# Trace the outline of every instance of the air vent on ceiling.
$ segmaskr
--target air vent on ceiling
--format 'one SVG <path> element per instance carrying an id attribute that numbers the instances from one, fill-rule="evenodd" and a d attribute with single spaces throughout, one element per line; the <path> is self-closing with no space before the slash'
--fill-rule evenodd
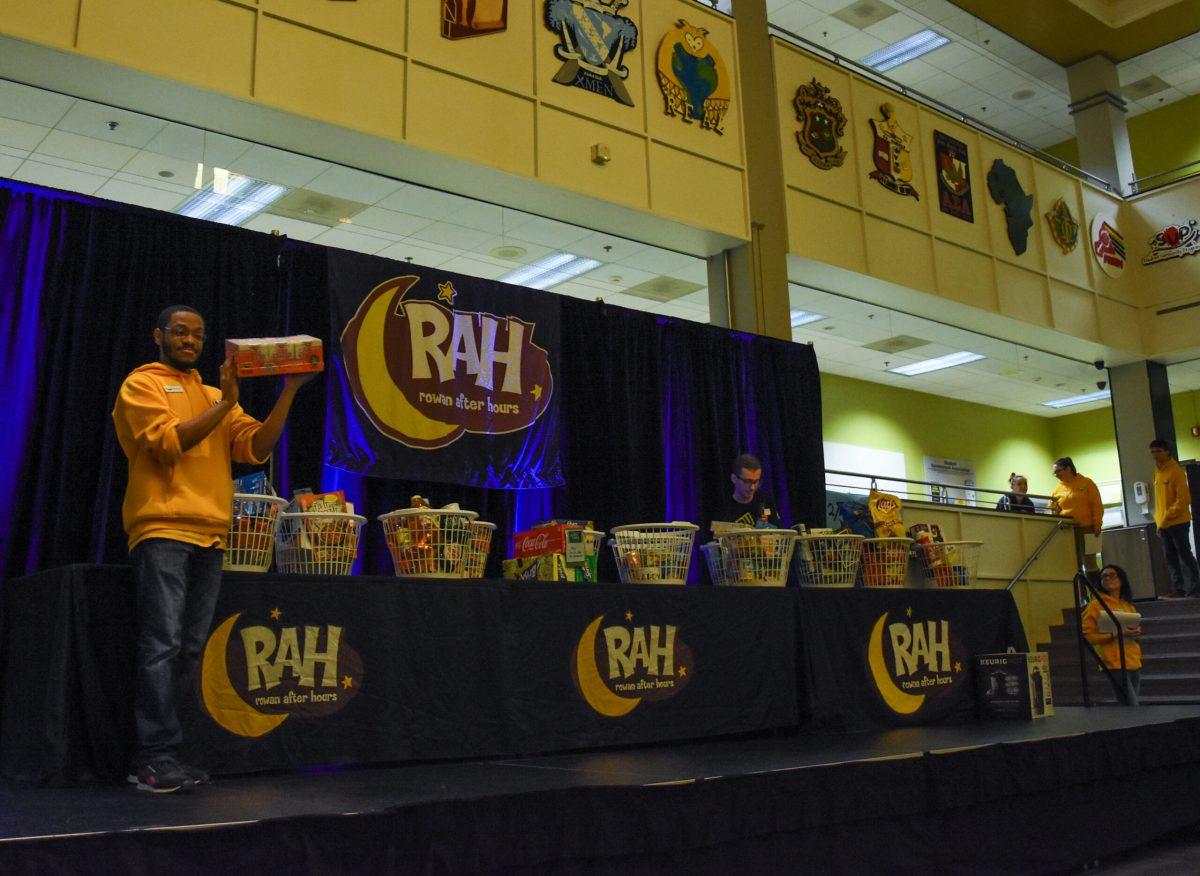
<path id="1" fill-rule="evenodd" d="M 659 302 L 666 302 L 674 300 L 704 288 L 704 285 L 668 276 L 662 275 L 624 290 L 623 294 Z"/>
<path id="2" fill-rule="evenodd" d="M 1167 83 L 1156 75 L 1152 75 L 1122 87 L 1123 96 L 1131 100 L 1140 100 L 1165 90 L 1169 87 Z"/>
<path id="3" fill-rule="evenodd" d="M 929 344 L 930 341 L 906 335 L 898 335 L 877 342 L 861 345 L 866 349 L 887 353 L 897 353 L 902 352 Z"/>
<path id="4" fill-rule="evenodd" d="M 877 0 L 859 0 L 833 13 L 833 17 L 859 29 L 864 29 L 895 14 L 897 10 Z"/>
<path id="5" fill-rule="evenodd" d="M 335 226 L 342 220 L 349 219 L 366 208 L 366 204 L 345 199 L 306 189 L 295 189 L 274 203 L 267 212 L 272 214 L 331 227 Z"/>

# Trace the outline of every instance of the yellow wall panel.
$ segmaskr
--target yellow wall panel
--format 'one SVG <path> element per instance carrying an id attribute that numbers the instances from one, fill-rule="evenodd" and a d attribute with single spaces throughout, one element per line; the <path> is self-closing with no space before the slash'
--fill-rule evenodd
<path id="1" fill-rule="evenodd" d="M 21 38 L 63 48 L 70 48 L 74 46 L 79 0 L 0 0 L 0 32 Z"/>
<path id="2" fill-rule="evenodd" d="M 927 235 L 867 214 L 864 228 L 866 236 L 868 269 L 870 274 L 881 279 L 920 290 L 932 292 L 937 289 L 931 238 Z"/>
<path id="3" fill-rule="evenodd" d="M 863 228 L 863 215 L 860 210 L 839 205 L 790 188 L 787 193 L 787 203 L 789 239 L 789 251 L 818 261 L 861 273 L 867 270 Z"/>
<path id="4" fill-rule="evenodd" d="M 650 145 L 650 186 L 651 208 L 659 214 L 744 239 L 749 239 L 744 173 L 652 141 Z"/>
<path id="5" fill-rule="evenodd" d="M 1129 260 L 1126 269 L 1139 290 L 1142 304 L 1152 307 L 1170 306 L 1191 298 L 1200 290 L 1200 255 L 1178 257 L 1143 265 L 1142 261 L 1150 252 L 1151 240 L 1168 225 L 1186 226 L 1191 220 L 1200 220 L 1200 179 L 1194 179 L 1126 203 L 1127 218 L 1126 241 Z M 1176 319 L 1184 313 L 1171 315 Z"/>
<path id="6" fill-rule="evenodd" d="M 254 54 L 255 12 L 251 9 L 215 0 L 173 0 L 169 4 L 157 0 L 86 0 L 82 6 L 77 49 L 83 53 L 125 66 L 210 89 L 244 97 L 251 94 Z"/>
<path id="7" fill-rule="evenodd" d="M 936 236 L 963 247 L 986 253 L 990 252 L 989 224 L 992 218 L 987 206 L 990 202 L 986 184 L 986 170 L 982 164 L 979 135 L 968 128 L 927 110 L 922 110 L 920 114 L 921 128 L 920 136 L 925 150 L 929 183 L 927 204 L 931 219 L 931 229 Z M 941 191 L 937 181 L 938 172 L 934 132 L 938 131 L 964 143 L 967 147 L 974 222 L 968 222 L 940 210 Z"/>
<path id="8" fill-rule="evenodd" d="M 853 112 L 847 112 L 859 135 L 858 148 L 861 160 L 861 190 L 863 207 L 868 212 L 911 228 L 928 231 L 930 224 L 926 199 L 934 196 L 928 185 L 927 168 L 933 148 L 921 138 L 917 105 L 896 94 L 855 78 L 852 89 Z M 912 183 L 920 199 L 894 192 L 868 176 L 874 171 L 874 140 L 870 119 L 882 120 L 881 107 L 887 103 L 894 109 L 894 118 L 909 140 L 908 160 L 912 168 Z"/>
<path id="9" fill-rule="evenodd" d="M 704 9 L 689 0 L 655 0 L 642 6 L 641 36 L 645 45 L 644 56 L 646 67 L 644 82 L 648 132 L 656 139 L 682 149 L 738 166 L 744 165 L 742 146 L 741 119 L 742 106 L 737 79 L 736 38 L 731 20 Z M 673 30 L 680 19 L 707 34 L 694 34 L 697 40 L 695 54 L 702 58 L 713 52 L 721 58 L 727 71 L 730 106 L 722 121 L 721 135 L 701 127 L 699 122 L 677 115 L 667 116 L 665 100 L 657 78 L 657 58 L 664 37 Z"/>
<path id="10" fill-rule="evenodd" d="M 995 264 L 999 310 L 1005 315 L 1046 327 L 1054 327 L 1053 319 L 1050 307 L 1048 282 L 1045 276 L 998 260 Z"/>
<path id="11" fill-rule="evenodd" d="M 649 206 L 649 188 L 646 138 L 606 126 L 542 105 L 537 112 L 538 177 L 543 181 L 602 199 L 644 209 Z M 601 143 L 609 149 L 611 160 L 602 166 L 591 161 L 591 145 Z"/>
<path id="12" fill-rule="evenodd" d="M 996 257 L 1030 270 L 1045 271 L 1042 241 L 1044 223 L 1041 219 L 1041 213 L 1046 209 L 1036 195 L 1032 159 L 1022 153 L 983 137 L 981 144 L 983 177 L 980 188 L 980 198 L 975 202 L 987 211 L 992 250 Z M 987 184 L 987 175 L 996 160 L 1003 160 L 1006 165 L 1014 170 L 1022 191 L 1034 197 L 1030 218 L 1032 223 L 1026 234 L 1027 245 L 1024 254 L 1017 255 L 1009 237 L 1005 208 L 992 200 Z"/>
<path id="13" fill-rule="evenodd" d="M 1074 337 L 1098 341 L 1100 336 L 1095 293 L 1051 280 L 1050 285 L 1050 299 L 1054 328 Z"/>
<path id="14" fill-rule="evenodd" d="M 1078 180 L 1068 174 L 1038 162 L 1034 162 L 1034 177 L 1036 192 L 1035 224 L 1041 229 L 1047 273 L 1056 279 L 1086 288 L 1090 287 L 1090 278 L 1087 261 L 1090 256 L 1087 231 L 1083 219 L 1081 185 Z M 1080 225 L 1077 243 L 1072 251 L 1066 252 L 1054 241 L 1047 215 L 1054 204 L 1060 197 L 1066 204 L 1075 221 Z"/>
<path id="15" fill-rule="evenodd" d="M 784 175 L 787 184 L 830 200 L 855 207 L 859 206 L 862 176 L 859 172 L 861 153 L 858 143 L 861 133 L 850 117 L 850 75 L 776 39 L 773 43 L 776 61 L 775 69 Z M 801 130 L 793 101 L 800 86 L 810 84 L 813 78 L 830 90 L 830 97 L 841 101 L 843 114 L 848 118 L 840 144 L 846 154 L 841 165 L 822 170 L 800 151 L 797 138 Z"/>
<path id="16" fill-rule="evenodd" d="M 1137 352 L 1143 349 L 1144 340 L 1141 335 L 1140 324 L 1143 318 L 1137 308 L 1099 296 L 1097 296 L 1096 303 L 1101 343 L 1122 349 Z M 1193 323 L 1181 326 L 1188 332 L 1188 344 L 1192 343 L 1197 335 L 1197 326 Z M 1144 319 L 1152 324 L 1155 318 L 1152 312 L 1145 314 Z"/>
<path id="17" fill-rule="evenodd" d="M 994 274 L 994 261 L 992 257 L 936 238 L 933 242 L 939 295 L 943 297 L 996 313 L 999 309 Z"/>
<path id="18" fill-rule="evenodd" d="M 358 0 L 352 3 L 330 2 L 326 0 L 258 0 L 264 12 L 372 46 L 394 52 L 403 52 L 405 48 L 405 26 L 406 0 Z M 422 25 L 436 31 L 440 21 L 439 10 L 429 10 Z M 432 0 L 427 0 L 427 5 L 436 5 Z"/>
<path id="19" fill-rule="evenodd" d="M 533 176 L 535 172 L 535 106 L 533 101 L 506 93 L 414 63 L 409 71 L 408 139 L 413 145 L 463 158 L 512 173 Z"/>
<path id="20" fill-rule="evenodd" d="M 442 36 L 437 24 L 441 19 L 442 0 L 409 0 L 409 22 L 408 44 L 411 57 L 436 67 L 526 95 L 533 94 L 534 27 L 543 28 L 540 4 L 509 2 L 506 30 L 474 37 L 451 40 Z M 326 0 L 319 0 L 335 7 Z"/>
<path id="21" fill-rule="evenodd" d="M 559 84 L 553 80 L 564 67 L 564 61 L 556 56 L 555 47 L 560 43 L 561 34 L 548 30 L 541 13 L 544 3 L 534 4 L 538 13 L 534 25 L 535 82 L 538 98 L 542 101 L 589 118 L 639 133 L 645 133 L 647 111 L 645 78 L 654 76 L 652 50 L 646 50 L 646 35 L 641 28 L 643 1 L 632 0 L 621 11 L 621 15 L 637 23 L 639 28 L 638 43 L 635 49 L 624 54 L 623 65 L 628 71 L 624 84 L 634 103 L 631 107 L 602 94 L 594 93 L 582 87 Z M 657 104 L 652 111 L 662 111 Z"/>

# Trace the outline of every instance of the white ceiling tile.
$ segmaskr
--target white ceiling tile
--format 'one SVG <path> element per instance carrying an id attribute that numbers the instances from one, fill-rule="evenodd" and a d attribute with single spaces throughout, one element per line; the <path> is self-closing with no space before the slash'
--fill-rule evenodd
<path id="1" fill-rule="evenodd" d="M 1135 59 L 1118 64 L 1117 69 L 1119 82 L 1122 87 L 1145 78 L 1150 75 L 1149 69 L 1142 65 L 1139 60 Z"/>
<path id="2" fill-rule="evenodd" d="M 920 83 L 916 90 L 935 100 L 943 100 L 946 95 L 955 90 L 963 87 L 967 84 L 947 73 L 941 73 Z"/>
<path id="3" fill-rule="evenodd" d="M 587 234 L 584 238 L 571 242 L 571 251 L 578 255 L 607 262 L 618 261 L 648 249 L 645 244 L 597 232 Z"/>
<path id="4" fill-rule="evenodd" d="M 444 220 L 452 224 L 487 232 L 493 235 L 502 233 L 505 229 L 506 222 L 505 215 L 505 209 L 497 205 L 480 202 L 469 202 L 459 209 L 447 215 Z"/>
<path id="5" fill-rule="evenodd" d="M 1165 73 L 1161 74 L 1161 78 L 1169 85 L 1176 86 L 1189 82 L 1200 77 L 1200 60 L 1192 60 L 1189 64 L 1183 65 Z"/>
<path id="6" fill-rule="evenodd" d="M 146 146 L 146 150 L 194 163 L 227 168 L 231 167 L 237 159 L 251 149 L 253 144 L 225 135 L 208 132 L 178 124 L 167 123 Z"/>
<path id="7" fill-rule="evenodd" d="M 524 222 L 508 230 L 508 235 L 513 238 L 540 244 L 569 252 L 571 244 L 593 233 L 587 229 L 550 219 L 535 216 L 531 221 Z"/>
<path id="8" fill-rule="evenodd" d="M 625 295 L 618 293 L 615 293 L 603 296 L 605 303 L 609 305 L 618 306 L 637 311 L 648 312 L 648 308 L 653 303 L 648 300 L 632 296 Z"/>
<path id="9" fill-rule="evenodd" d="M 105 168 L 83 162 L 75 161 L 43 153 L 31 153 L 31 159 L 47 165 L 94 175 L 102 176 L 106 179 L 113 177 L 113 171 L 109 168 Z"/>
<path id="10" fill-rule="evenodd" d="M 150 179 L 170 181 L 176 184 L 192 187 L 195 181 L 196 163 L 142 149 L 132 157 L 122 168 L 123 172 Z M 166 177 L 162 176 L 163 171 L 173 175 Z M 206 174 L 206 179 L 211 179 L 211 174 Z"/>
<path id="11" fill-rule="evenodd" d="M 0 144 L 24 151 L 33 151 L 50 131 L 50 128 L 6 117 L 0 117 Z"/>
<path id="12" fill-rule="evenodd" d="M 925 24 L 908 15 L 898 12 L 863 29 L 868 34 L 882 41 L 883 45 L 889 45 L 895 42 L 913 35 L 927 28 Z"/>
<path id="13" fill-rule="evenodd" d="M 14 157 L 23 159 L 27 157 L 31 154 L 30 150 L 10 147 L 0 143 L 0 154 L 9 157 Z"/>
<path id="14" fill-rule="evenodd" d="M 402 182 L 340 165 L 332 165 L 311 180 L 304 184 L 304 188 L 321 193 L 370 205 L 375 203 L 397 191 L 404 185 Z"/>
<path id="15" fill-rule="evenodd" d="M 256 145 L 235 160 L 228 169 L 232 170 L 257 180 L 279 184 L 294 188 L 302 188 L 332 166 L 329 163 L 268 146 Z"/>
<path id="16" fill-rule="evenodd" d="M 676 271 L 688 268 L 696 261 L 696 257 L 657 248 L 649 247 L 620 260 L 620 264 L 646 271 L 655 275 L 662 274 L 671 274 Z"/>
<path id="17" fill-rule="evenodd" d="M 253 217 L 240 227 L 267 233 L 277 230 L 289 238 L 299 240 L 310 241 L 329 230 L 326 226 L 263 212 Z"/>
<path id="18" fill-rule="evenodd" d="M 354 232 L 340 226 L 335 228 L 329 228 L 312 239 L 312 242 L 325 246 L 372 254 L 377 253 L 391 245 L 387 240 Z"/>
<path id="19" fill-rule="evenodd" d="M 591 286 L 571 281 L 554 286 L 551 292 L 572 297 L 592 301 L 602 296 Z"/>
<path id="20" fill-rule="evenodd" d="M 416 216 L 384 208 L 380 206 L 372 206 L 361 211 L 353 217 L 353 224 L 364 227 L 376 229 L 407 237 L 417 231 L 431 224 L 431 220 L 422 216 Z"/>
<path id="21" fill-rule="evenodd" d="M 470 199 L 437 190 L 411 184 L 407 184 L 396 192 L 378 202 L 378 206 L 436 220 L 440 220 L 470 204 Z"/>
<path id="22" fill-rule="evenodd" d="M 695 258 L 690 261 L 688 265 L 669 271 L 670 276 L 690 282 L 708 285 L 708 268 L 706 260 Z M 705 292 L 705 302 L 707 302 L 707 293 Z"/>
<path id="23" fill-rule="evenodd" d="M 107 181 L 107 177 L 30 160 L 26 160 L 11 177 L 16 180 L 91 195 Z"/>
<path id="24" fill-rule="evenodd" d="M 945 71 L 951 70 L 979 56 L 977 50 L 957 42 L 952 42 L 922 56 L 922 59 L 933 66 Z"/>
<path id="25" fill-rule="evenodd" d="M 0 80 L 0 115 L 14 119 L 53 128 L 77 100 L 74 98 L 6 80 Z"/>
<path id="26" fill-rule="evenodd" d="M 799 36 L 803 29 L 825 17 L 826 13 L 814 8 L 806 3 L 792 1 L 770 13 L 768 18 L 769 23 Z"/>
<path id="27" fill-rule="evenodd" d="M 857 61 L 886 46 L 885 42 L 865 33 L 857 32 L 828 46 L 830 50 L 844 57 Z"/>
<path id="28" fill-rule="evenodd" d="M 968 115 L 974 115 L 978 113 L 981 106 L 986 106 L 991 97 L 972 85 L 964 85 L 944 95 L 940 99 L 945 103 Z"/>
<path id="29" fill-rule="evenodd" d="M 823 47 L 827 47 L 840 40 L 860 32 L 855 28 L 838 19 L 827 16 L 807 25 L 799 31 L 799 35 Z"/>
<path id="30" fill-rule="evenodd" d="M 853 2 L 853 0 L 802 0 L 801 5 L 806 5 L 827 15 L 831 13 L 839 11 Z"/>
<path id="31" fill-rule="evenodd" d="M 493 280 L 511 272 L 512 268 L 485 261 L 467 256 L 454 257 L 439 265 L 441 269 L 484 279 Z"/>
<path id="32" fill-rule="evenodd" d="M 1142 103 L 1147 104 L 1153 108 L 1170 104 L 1187 96 L 1182 90 L 1175 88 L 1168 88 L 1144 99 Z"/>
<path id="33" fill-rule="evenodd" d="M 0 177 L 11 177 L 23 161 L 23 158 L 7 155 L 0 155 Z"/>
<path id="34" fill-rule="evenodd" d="M 416 240 L 439 245 L 460 250 L 469 250 L 490 240 L 493 236 L 486 232 L 451 224 L 447 222 L 441 222 L 428 225 L 411 233 L 409 237 Z"/>
<path id="35" fill-rule="evenodd" d="M 1168 44 L 1140 55 L 1137 59 L 1140 64 L 1148 69 L 1153 73 L 1160 75 L 1191 63 L 1194 59 L 1193 55 L 1188 51 L 1174 44 Z"/>
<path id="36" fill-rule="evenodd" d="M 457 257 L 458 253 L 444 249 L 432 244 L 425 244 L 419 241 L 405 240 L 388 246 L 378 252 L 379 255 L 399 261 L 407 261 L 411 259 L 413 263 L 430 267 L 437 267 L 453 258 Z"/>
<path id="37" fill-rule="evenodd" d="M 889 71 L 885 75 L 906 85 L 917 86 L 921 83 L 935 76 L 942 75 L 942 71 L 920 59 L 915 59 Z"/>
<path id="38" fill-rule="evenodd" d="M 168 125 L 164 120 L 79 99 L 56 125 L 57 129 L 79 134 L 103 141 L 139 148 L 143 148 Z"/>
<path id="39" fill-rule="evenodd" d="M 94 194 L 98 197 L 120 202 L 127 203 L 164 211 L 172 211 L 186 199 L 187 195 L 116 179 L 112 179 L 99 188 Z"/>
<path id="40" fill-rule="evenodd" d="M 1174 87 L 1184 94 L 1190 96 L 1200 93 L 1200 77 L 1186 82 L 1180 83 Z"/>
<path id="41" fill-rule="evenodd" d="M 477 255 L 488 255 L 490 259 L 496 257 L 491 254 L 500 248 L 510 251 L 504 260 L 517 264 L 531 264 L 555 251 L 550 248 L 526 241 L 520 241 L 505 237 L 496 236 L 478 245 L 472 251 Z M 510 253 L 514 248 L 525 252 L 514 255 Z"/>
<path id="42" fill-rule="evenodd" d="M 189 185 L 180 185 L 166 179 L 156 178 L 148 178 L 123 171 L 119 171 L 113 175 L 111 179 L 147 187 L 188 197 L 195 193 L 195 189 Z"/>
<path id="43" fill-rule="evenodd" d="M 39 146 L 38 152 L 98 167 L 108 168 L 113 170 L 120 169 L 136 155 L 137 150 L 128 146 L 100 141 L 93 138 L 62 131 L 55 130 L 48 133 Z"/>

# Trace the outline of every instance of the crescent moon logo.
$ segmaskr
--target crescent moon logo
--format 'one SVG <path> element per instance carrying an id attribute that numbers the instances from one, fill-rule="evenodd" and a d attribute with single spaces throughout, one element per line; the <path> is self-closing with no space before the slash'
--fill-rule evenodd
<path id="1" fill-rule="evenodd" d="M 888 616 L 887 611 L 876 621 L 870 637 L 868 649 L 868 661 L 871 673 L 876 686 L 888 707 L 897 713 L 907 715 L 916 712 L 924 703 L 926 698 L 924 694 L 915 695 L 905 692 L 896 685 L 888 670 L 883 652 L 883 633 Z"/>
<path id="2" fill-rule="evenodd" d="M 274 730 L 288 718 L 288 714 L 267 714 L 254 709 L 237 694 L 228 675 L 226 659 L 229 640 L 234 626 L 241 615 L 240 612 L 228 618 L 211 634 L 205 647 L 201 667 L 201 692 L 204 705 L 211 718 L 223 728 L 237 735 L 250 738 L 260 737 Z"/>
<path id="3" fill-rule="evenodd" d="M 595 656 L 596 637 L 605 615 L 601 615 L 591 622 L 582 635 L 575 649 L 574 658 L 575 676 L 581 693 L 586 702 L 598 713 L 606 717 L 620 717 L 629 713 L 641 702 L 641 698 L 629 698 L 620 696 L 610 690 L 604 683 L 597 666 Z"/>

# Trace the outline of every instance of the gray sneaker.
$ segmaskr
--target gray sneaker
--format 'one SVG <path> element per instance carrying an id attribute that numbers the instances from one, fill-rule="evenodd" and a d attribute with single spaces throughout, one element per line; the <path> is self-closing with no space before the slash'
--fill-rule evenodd
<path id="1" fill-rule="evenodd" d="M 190 789 L 193 783 L 187 774 L 173 758 L 161 757 L 138 767 L 136 773 L 131 773 L 127 778 L 128 782 L 136 785 L 137 789 L 158 794 Z"/>

